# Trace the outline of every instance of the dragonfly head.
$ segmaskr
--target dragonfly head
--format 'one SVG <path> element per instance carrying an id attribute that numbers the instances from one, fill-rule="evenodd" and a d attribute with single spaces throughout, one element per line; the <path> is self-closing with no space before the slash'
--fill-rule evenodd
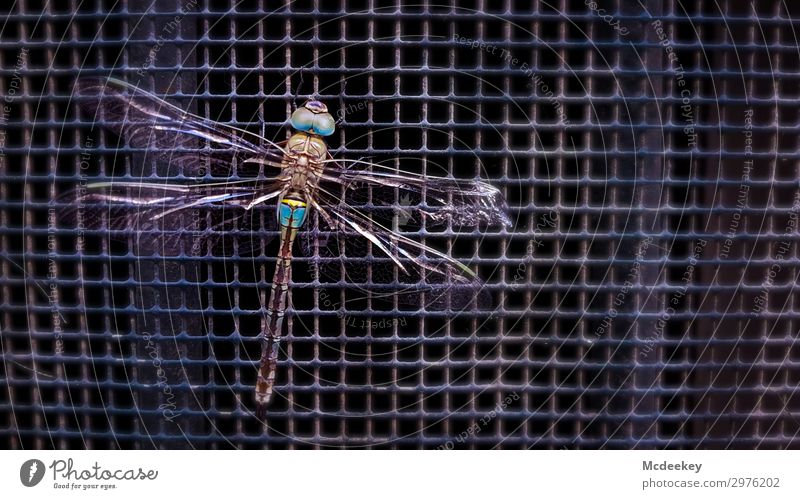
<path id="1" fill-rule="evenodd" d="M 296 130 L 322 136 L 330 136 L 335 130 L 335 120 L 329 112 L 327 106 L 323 103 L 313 99 L 308 101 L 302 106 L 297 108 L 292 115 L 290 121 L 291 126 Z"/>

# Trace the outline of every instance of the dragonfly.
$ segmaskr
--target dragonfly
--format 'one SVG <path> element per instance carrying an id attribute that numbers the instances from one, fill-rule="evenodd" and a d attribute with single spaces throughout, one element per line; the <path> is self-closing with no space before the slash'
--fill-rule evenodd
<path id="1" fill-rule="evenodd" d="M 319 274 L 337 282 L 361 283 L 365 293 L 426 309 L 449 310 L 486 306 L 482 280 L 468 265 L 421 241 L 397 222 L 412 219 L 426 229 L 438 227 L 478 229 L 491 226 L 510 227 L 506 201 L 498 189 L 482 180 L 402 172 L 399 168 L 362 159 L 334 158 L 324 139 L 336 132 L 337 122 L 325 104 L 313 96 L 300 106 L 296 106 L 288 120 L 288 139 L 276 142 L 250 131 L 197 116 L 131 84 L 112 78 L 94 78 L 77 80 L 73 94 L 80 108 L 99 124 L 118 135 L 129 147 L 141 151 L 153 161 L 185 166 L 181 181 L 110 179 L 90 183 L 75 193 L 71 202 L 81 210 L 84 223 L 128 235 L 132 230 L 159 252 L 185 251 L 189 241 L 193 250 L 236 236 L 240 255 L 261 247 L 277 233 L 278 243 L 277 257 L 268 299 L 262 300 L 261 350 L 254 395 L 257 416 L 263 417 L 274 394 L 283 326 L 287 310 L 294 246 L 313 256 Z M 314 212 L 316 224 L 307 223 Z"/>

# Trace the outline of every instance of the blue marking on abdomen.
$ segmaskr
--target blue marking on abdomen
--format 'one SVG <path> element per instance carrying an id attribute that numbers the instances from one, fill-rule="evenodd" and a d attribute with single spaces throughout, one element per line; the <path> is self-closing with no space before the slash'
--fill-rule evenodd
<path id="1" fill-rule="evenodd" d="M 305 220 L 307 211 L 307 206 L 292 206 L 284 200 L 279 206 L 279 210 L 278 217 L 279 223 L 282 227 L 293 228 L 300 228 L 303 224 Z"/>

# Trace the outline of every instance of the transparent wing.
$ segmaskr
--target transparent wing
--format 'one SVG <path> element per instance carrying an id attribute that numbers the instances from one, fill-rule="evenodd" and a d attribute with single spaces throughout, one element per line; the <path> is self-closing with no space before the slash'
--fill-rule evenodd
<path id="1" fill-rule="evenodd" d="M 189 166 L 191 171 L 195 171 L 206 164 L 214 171 L 229 173 L 232 165 L 249 166 L 256 169 L 263 165 L 279 166 L 284 151 L 281 146 L 247 131 L 213 122 L 187 112 L 145 91 L 117 79 L 80 79 L 75 85 L 73 95 L 80 108 L 87 112 L 92 120 L 117 133 L 130 147 L 143 149 L 157 160 L 167 160 L 172 164 L 181 163 Z"/>
<path id="2" fill-rule="evenodd" d="M 479 180 L 464 180 L 399 172 L 388 166 L 357 160 L 331 160 L 326 161 L 326 169 L 322 180 L 343 186 L 338 189 L 331 185 L 330 190 L 346 197 L 345 204 L 365 204 L 375 208 L 383 207 L 399 208 L 400 218 L 411 218 L 428 228 L 451 224 L 457 227 L 499 226 L 508 227 L 512 225 L 507 213 L 507 204 L 501 192 L 493 186 Z"/>
<path id="3" fill-rule="evenodd" d="M 263 186 L 257 181 L 243 181 L 227 183 L 187 185 L 175 184 L 154 184 L 130 182 L 111 182 L 95 183 L 68 193 L 59 200 L 65 205 L 61 218 L 83 229 L 94 230 L 115 239 L 134 239 L 139 250 L 148 254 L 201 256 L 208 250 L 209 243 L 215 247 L 222 245 L 243 254 L 251 253 L 262 247 L 276 232 L 275 213 L 276 199 L 284 187 L 285 179 L 277 179 Z"/>
<path id="4" fill-rule="evenodd" d="M 436 177 L 408 176 L 392 172 L 355 171 L 351 169 L 327 168 L 316 195 L 318 200 L 314 207 L 321 215 L 330 231 L 310 232 L 301 237 L 305 252 L 316 257 L 322 276 L 333 282 L 346 282 L 357 285 L 374 297 L 397 298 L 399 303 L 432 309 L 460 310 L 476 306 L 482 309 L 490 304 L 489 294 L 482 289 L 483 283 L 471 269 L 463 263 L 432 247 L 430 240 L 452 238 L 452 233 L 438 235 L 426 231 L 427 245 L 414 238 L 421 230 L 449 224 L 457 227 L 510 224 L 502 195 L 489 184 Z"/>

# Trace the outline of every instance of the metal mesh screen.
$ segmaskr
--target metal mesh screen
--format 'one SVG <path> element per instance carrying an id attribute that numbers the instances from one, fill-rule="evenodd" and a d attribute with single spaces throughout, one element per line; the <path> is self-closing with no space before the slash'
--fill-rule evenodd
<path id="1" fill-rule="evenodd" d="M 797 135 L 800 70 L 793 4 L 777 3 L 642 1 L 465 2 L 404 5 L 369 1 L 295 2 L 267 7 L 260 2 L 185 1 L 63 2 L 7 2 L 0 37 L 0 269 L 1 346 L 0 439 L 4 448 L 361 448 L 789 448 L 800 430 L 797 329 Z M 174 178 L 186 173 L 168 164 L 143 163 L 113 135 L 75 110 L 70 93 L 76 77 L 112 74 L 136 83 L 201 116 L 280 139 L 295 95 L 317 94 L 343 121 L 328 143 L 335 156 L 393 161 L 398 168 L 427 174 L 434 165 L 459 178 L 482 178 L 505 192 L 515 226 L 507 230 L 423 235 L 427 243 L 466 261 L 485 279 L 495 307 L 454 317 L 427 310 L 398 310 L 360 295 L 348 285 L 320 284 L 307 257 L 295 261 L 290 312 L 275 403 L 269 409 L 266 430 L 250 413 L 259 351 L 260 291 L 269 286 L 277 248 L 270 242 L 255 256 L 205 248 L 200 255 L 151 258 L 133 252 L 135 234 L 126 242 L 61 226 L 51 200 L 93 178 Z"/>

